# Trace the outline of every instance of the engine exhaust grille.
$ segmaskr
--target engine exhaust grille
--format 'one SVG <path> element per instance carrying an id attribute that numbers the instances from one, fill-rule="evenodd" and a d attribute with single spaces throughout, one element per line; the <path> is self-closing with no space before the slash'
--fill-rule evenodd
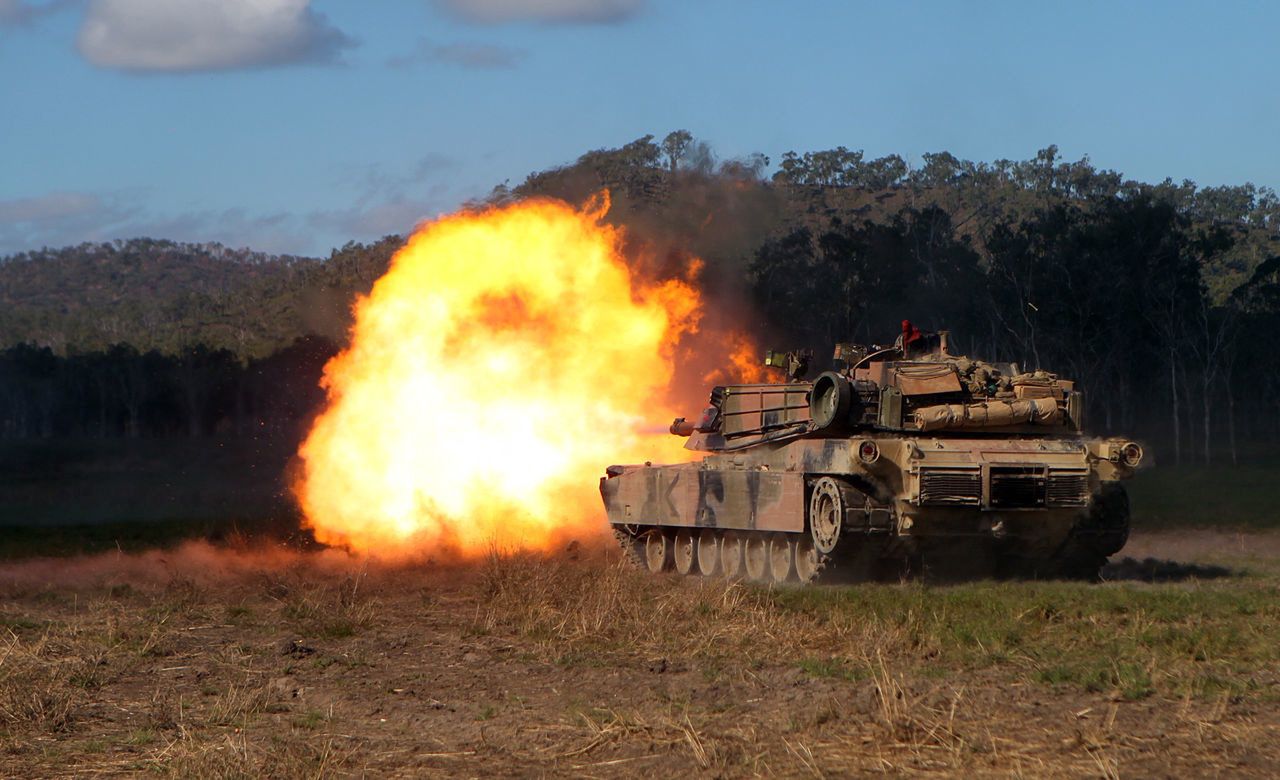
<path id="1" fill-rule="evenodd" d="M 1048 503 L 1053 506 L 1083 506 L 1088 503 L 1090 495 L 1088 478 L 1087 474 L 1051 474 L 1048 483 Z"/>
<path id="2" fill-rule="evenodd" d="M 953 470 L 931 469 L 922 471 L 920 475 L 920 483 L 919 504 L 924 505 L 957 506 L 979 505 L 981 503 L 982 483 L 980 472 L 976 470 Z"/>

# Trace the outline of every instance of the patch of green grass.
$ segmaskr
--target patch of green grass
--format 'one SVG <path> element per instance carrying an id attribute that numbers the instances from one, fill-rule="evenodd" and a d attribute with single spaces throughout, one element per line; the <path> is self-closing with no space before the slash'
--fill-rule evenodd
<path id="1" fill-rule="evenodd" d="M 1050 685 L 1072 685 L 1090 692 L 1103 692 L 1114 691 L 1127 700 L 1136 700 L 1145 698 L 1156 692 L 1149 672 L 1138 664 L 1117 662 L 1113 659 L 1103 658 L 1092 658 L 1051 665 L 1038 671 L 1035 676 L 1038 681 Z"/>
<path id="2" fill-rule="evenodd" d="M 0 628 L 6 628 L 15 631 L 29 630 L 42 628 L 48 625 L 46 622 L 36 620 L 23 615 L 0 613 Z"/>
<path id="3" fill-rule="evenodd" d="M 579 650 L 571 650 L 556 657 L 553 662 L 562 668 L 569 669 L 584 667 L 597 668 L 603 668 L 610 664 L 611 659 L 603 654 L 594 652 Z"/>
<path id="4" fill-rule="evenodd" d="M 325 712 L 317 710 L 310 710 L 292 719 L 292 723 L 293 727 L 308 730 L 316 730 L 328 722 L 328 716 Z"/>
<path id="5" fill-rule="evenodd" d="M 338 666 L 350 672 L 362 668 L 373 668 L 374 664 L 361 655 L 350 653 L 344 653 L 340 655 L 334 654 L 317 655 L 311 663 L 314 668 L 321 670 L 334 666 Z"/>
<path id="6" fill-rule="evenodd" d="M 350 620 L 342 619 L 336 619 L 334 620 L 321 622 L 318 627 L 318 633 L 322 638 L 335 639 L 346 638 L 356 635 L 358 627 L 356 623 Z"/>
<path id="7" fill-rule="evenodd" d="M 133 746 L 142 746 L 149 745 L 157 741 L 157 735 L 156 731 L 150 728 L 144 728 L 130 732 L 124 739 L 125 744 Z"/>
<path id="8" fill-rule="evenodd" d="M 1262 530 L 1280 527 L 1280 512 L 1275 497 L 1275 485 L 1280 479 L 1280 460 L 1261 459 L 1235 465 L 1223 458 L 1210 465 L 1158 466 L 1142 470 L 1126 484 L 1130 496 L 1135 530 L 1148 530 L 1195 527 Z"/>
<path id="9" fill-rule="evenodd" d="M 808 658 L 799 660 L 798 667 L 809 676 L 817 678 L 830 678 L 854 681 L 866 679 L 870 676 L 867 669 L 853 666 L 843 661 L 835 659 Z"/>
<path id="10" fill-rule="evenodd" d="M 806 614 L 818 620 L 861 625 L 902 647 L 901 657 L 921 658 L 920 669 L 952 669 L 1011 668 L 1028 679 L 1051 685 L 1065 684 L 1091 691 L 1110 691 L 1132 700 L 1157 693 L 1204 696 L 1223 690 L 1239 691 L 1248 686 L 1253 670 L 1280 665 L 1280 588 L 1274 580 L 1159 585 L 1050 583 L 978 583 L 947 587 L 915 585 L 773 590 L 769 596 L 780 610 Z M 801 668 L 813 676 L 837 676 L 845 670 L 830 661 L 802 660 Z"/>

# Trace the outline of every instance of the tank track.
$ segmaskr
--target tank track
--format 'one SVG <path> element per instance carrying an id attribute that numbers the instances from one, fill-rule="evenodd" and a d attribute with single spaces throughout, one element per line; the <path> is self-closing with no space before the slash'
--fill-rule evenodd
<path id="1" fill-rule="evenodd" d="M 1108 483 L 1103 485 L 1093 504 L 1090 512 L 1080 520 L 1055 557 L 1054 574 L 1062 578 L 1098 581 L 1102 569 L 1109 557 L 1119 551 L 1128 540 L 1130 525 L 1130 508 L 1127 493 L 1122 485 L 1115 483 Z"/>
<path id="2" fill-rule="evenodd" d="M 1070 532 L 1057 544 L 1047 540 L 1034 545 L 994 540 L 981 551 L 974 550 L 969 555 L 979 557 L 985 552 L 991 564 L 990 576 L 996 579 L 1055 579 L 1100 582 L 1102 570 L 1110 557 L 1121 550 L 1128 539 L 1130 524 L 1128 497 L 1122 485 L 1107 482 L 1095 497 L 1088 512 L 1079 518 Z M 954 557 L 954 550 L 945 551 Z"/>
<path id="3" fill-rule="evenodd" d="M 712 534 L 716 537 L 715 548 L 718 554 L 723 549 L 724 537 L 730 532 L 760 544 L 786 544 L 788 562 L 780 577 L 778 567 L 765 563 L 759 576 L 748 574 L 745 564 L 741 573 L 729 578 L 763 584 L 834 584 L 895 579 L 901 567 L 895 567 L 892 561 L 883 559 L 887 547 L 883 538 L 854 531 L 830 554 L 813 553 L 808 564 L 797 563 L 796 556 L 807 539 L 807 534 L 748 531 L 704 528 L 697 531 L 699 535 Z M 678 529 L 645 527 L 637 534 L 615 526 L 614 533 L 628 565 L 655 573 L 675 570 L 669 563 L 656 570 L 650 567 L 644 552 L 643 535 L 647 533 L 662 533 L 670 545 Z M 702 567 L 696 562 L 687 576 L 703 576 Z M 716 563 L 713 577 L 724 577 L 723 569 Z"/>
<path id="4" fill-rule="evenodd" d="M 613 534 L 624 554 L 624 560 L 631 566 L 646 570 L 647 565 L 641 545 L 637 536 L 620 527 L 612 526 Z"/>

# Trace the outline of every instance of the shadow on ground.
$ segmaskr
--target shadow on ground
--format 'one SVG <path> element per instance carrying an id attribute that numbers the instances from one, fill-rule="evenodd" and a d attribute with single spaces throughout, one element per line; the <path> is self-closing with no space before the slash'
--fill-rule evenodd
<path id="1" fill-rule="evenodd" d="M 1129 557 L 1105 564 L 1101 572 L 1101 578 L 1106 581 L 1174 582 L 1195 579 L 1213 579 L 1237 576 L 1237 572 L 1223 566 L 1180 562 L 1149 557 L 1141 560 Z"/>

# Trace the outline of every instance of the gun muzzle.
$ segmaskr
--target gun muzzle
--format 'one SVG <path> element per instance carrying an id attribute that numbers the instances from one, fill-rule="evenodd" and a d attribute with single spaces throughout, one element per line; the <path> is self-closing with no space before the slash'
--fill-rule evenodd
<path id="1" fill-rule="evenodd" d="M 682 417 L 674 420 L 669 429 L 670 433 L 677 436 L 686 437 L 690 436 L 695 431 L 695 424 Z"/>

